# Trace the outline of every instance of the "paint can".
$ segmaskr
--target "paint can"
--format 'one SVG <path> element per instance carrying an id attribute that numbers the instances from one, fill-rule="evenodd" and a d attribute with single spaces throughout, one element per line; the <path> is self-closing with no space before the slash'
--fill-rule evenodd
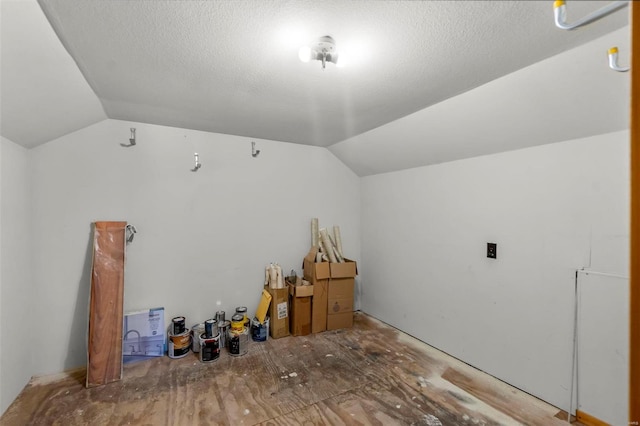
<path id="1" fill-rule="evenodd" d="M 188 354 L 191 346 L 191 335 L 189 329 L 185 329 L 184 333 L 178 334 L 168 333 L 168 356 L 171 358 L 182 358 Z"/>
<path id="2" fill-rule="evenodd" d="M 237 313 L 232 316 L 231 323 L 231 330 L 237 332 L 241 332 L 246 328 L 243 316 Z"/>
<path id="3" fill-rule="evenodd" d="M 200 334 L 204 333 L 205 329 L 204 323 L 200 323 L 192 326 L 191 332 L 192 338 L 192 351 L 197 354 L 200 350 L 200 342 L 199 338 Z"/>
<path id="4" fill-rule="evenodd" d="M 243 316 L 245 327 L 249 327 L 250 325 L 250 321 L 247 315 L 247 308 L 243 306 L 241 307 L 237 307 L 236 310 L 236 314 L 240 314 L 243 315 Z"/>
<path id="5" fill-rule="evenodd" d="M 219 343 L 220 339 L 220 334 L 213 336 L 207 336 L 206 332 L 199 335 L 200 349 L 199 358 L 201 362 L 210 362 L 214 361 L 218 359 L 220 355 L 220 347 Z"/>
<path id="6" fill-rule="evenodd" d="M 205 321 L 205 333 L 207 337 L 208 338 L 212 338 L 212 337 L 217 335 L 218 334 L 218 330 L 217 321 L 214 319 L 209 319 Z"/>
<path id="7" fill-rule="evenodd" d="M 226 345 L 228 331 L 230 328 L 230 321 L 226 320 L 225 320 L 218 323 L 218 328 L 220 336 L 220 348 L 224 348 Z"/>
<path id="8" fill-rule="evenodd" d="M 183 333 L 186 329 L 185 323 L 186 321 L 184 316 L 177 316 L 179 317 L 174 317 L 172 320 L 171 329 L 171 333 L 174 335 L 179 335 Z"/>
<path id="9" fill-rule="evenodd" d="M 260 323 L 256 317 L 252 320 L 251 335 L 253 341 L 262 342 L 268 340 L 269 330 L 269 321 L 270 321 L 269 317 L 266 317 L 263 323 Z"/>
<path id="10" fill-rule="evenodd" d="M 244 330 L 240 332 L 237 332 L 232 329 L 229 330 L 228 333 L 227 345 L 229 349 L 229 354 L 232 356 L 240 356 L 244 355 L 248 352 L 249 338 L 249 333 L 248 328 L 244 328 Z"/>
<path id="11" fill-rule="evenodd" d="M 219 324 L 225 321 L 225 311 L 219 311 L 215 313 L 215 318 L 218 323 Z"/>

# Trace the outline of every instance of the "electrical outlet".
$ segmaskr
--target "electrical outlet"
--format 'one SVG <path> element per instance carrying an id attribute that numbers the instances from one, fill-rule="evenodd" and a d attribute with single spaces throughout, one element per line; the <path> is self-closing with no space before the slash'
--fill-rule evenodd
<path id="1" fill-rule="evenodd" d="M 487 257 L 490 258 L 496 259 L 497 257 L 497 244 L 495 243 L 487 243 Z"/>

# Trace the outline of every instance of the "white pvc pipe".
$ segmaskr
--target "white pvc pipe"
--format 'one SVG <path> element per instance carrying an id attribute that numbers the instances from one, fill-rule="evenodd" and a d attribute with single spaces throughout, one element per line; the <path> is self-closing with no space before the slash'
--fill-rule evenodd
<path id="1" fill-rule="evenodd" d="M 570 425 L 571 421 L 573 403 L 573 399 L 574 383 L 576 375 L 576 371 L 577 343 L 577 330 L 578 308 L 578 276 L 579 270 L 577 270 L 575 275 L 574 286 L 574 313 L 573 324 L 572 347 L 571 377 L 570 384 L 569 403 L 569 407 L 567 413 L 567 421 Z"/>
<path id="2" fill-rule="evenodd" d="M 571 412 L 573 407 L 573 403 L 574 381 L 577 388 L 577 375 L 578 347 L 578 335 L 579 297 L 578 274 L 593 275 L 609 277 L 628 280 L 629 278 L 621 275 L 588 270 L 582 269 L 576 270 L 574 285 L 574 316 L 573 320 L 572 351 L 571 376 L 569 402 L 569 408 L 566 422 L 571 423 Z"/>
<path id="3" fill-rule="evenodd" d="M 582 269 L 581 269 L 577 271 L 579 272 L 577 273 L 582 273 L 588 275 L 593 275 L 604 276 L 622 279 L 629 279 L 629 277 L 623 276 L 621 275 L 608 273 L 593 271 Z"/>
<path id="4" fill-rule="evenodd" d="M 595 21 L 616 11 L 628 5 L 628 0 L 620 1 L 615 1 L 571 24 L 566 23 L 566 5 L 564 0 L 556 0 L 554 3 L 554 13 L 555 23 L 557 27 L 566 30 L 572 30 Z"/>

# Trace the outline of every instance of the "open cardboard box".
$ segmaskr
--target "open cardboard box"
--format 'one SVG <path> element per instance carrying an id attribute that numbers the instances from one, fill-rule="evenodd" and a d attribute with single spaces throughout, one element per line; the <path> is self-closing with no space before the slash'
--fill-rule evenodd
<path id="1" fill-rule="evenodd" d="M 316 333 L 326 331 L 327 327 L 327 312 L 328 290 L 328 285 L 330 274 L 329 263 L 325 262 L 319 263 L 315 263 L 317 248 L 312 248 L 303 261 L 303 270 L 304 278 L 310 282 L 314 288 L 312 302 L 312 311 L 311 332 Z"/>
<path id="2" fill-rule="evenodd" d="M 303 261 L 304 278 L 310 281 L 314 288 L 312 304 L 312 333 L 335 329 L 351 327 L 353 323 L 353 294 L 355 282 L 354 278 L 357 274 L 357 262 L 346 258 L 344 263 L 315 262 L 317 252 L 317 248 L 312 247 Z M 337 301 L 340 307 L 338 313 L 330 311 Z"/>
<path id="3" fill-rule="evenodd" d="M 289 296 L 291 311 L 290 329 L 293 336 L 299 336 L 311 334 L 312 316 L 312 305 L 313 285 L 295 285 L 289 282 Z"/>
<path id="4" fill-rule="evenodd" d="M 270 336 L 274 339 L 290 335 L 289 326 L 288 288 L 277 289 L 273 289 L 268 286 L 264 286 L 272 297 L 269 309 L 270 315 L 270 322 L 269 326 L 270 332 Z"/>

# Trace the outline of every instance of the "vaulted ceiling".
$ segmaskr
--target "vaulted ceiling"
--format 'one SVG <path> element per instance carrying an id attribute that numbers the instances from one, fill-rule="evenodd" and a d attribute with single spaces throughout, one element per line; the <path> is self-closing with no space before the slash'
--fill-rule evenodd
<path id="1" fill-rule="evenodd" d="M 552 1 L 411 1 L 279 0 L 159 1 L 55 0 L 3 0 L 2 5 L 2 136 L 30 148 L 105 118 L 127 120 L 310 145 L 329 146 L 345 141 L 603 36 L 628 24 L 627 9 L 575 31 L 563 31 L 554 27 Z M 326 34 L 335 38 L 339 52 L 350 60 L 343 69 L 329 63 L 325 70 L 317 60 L 305 64 L 298 59 L 298 47 Z M 604 1 L 568 1 L 568 21 L 572 21 L 604 5 Z"/>

